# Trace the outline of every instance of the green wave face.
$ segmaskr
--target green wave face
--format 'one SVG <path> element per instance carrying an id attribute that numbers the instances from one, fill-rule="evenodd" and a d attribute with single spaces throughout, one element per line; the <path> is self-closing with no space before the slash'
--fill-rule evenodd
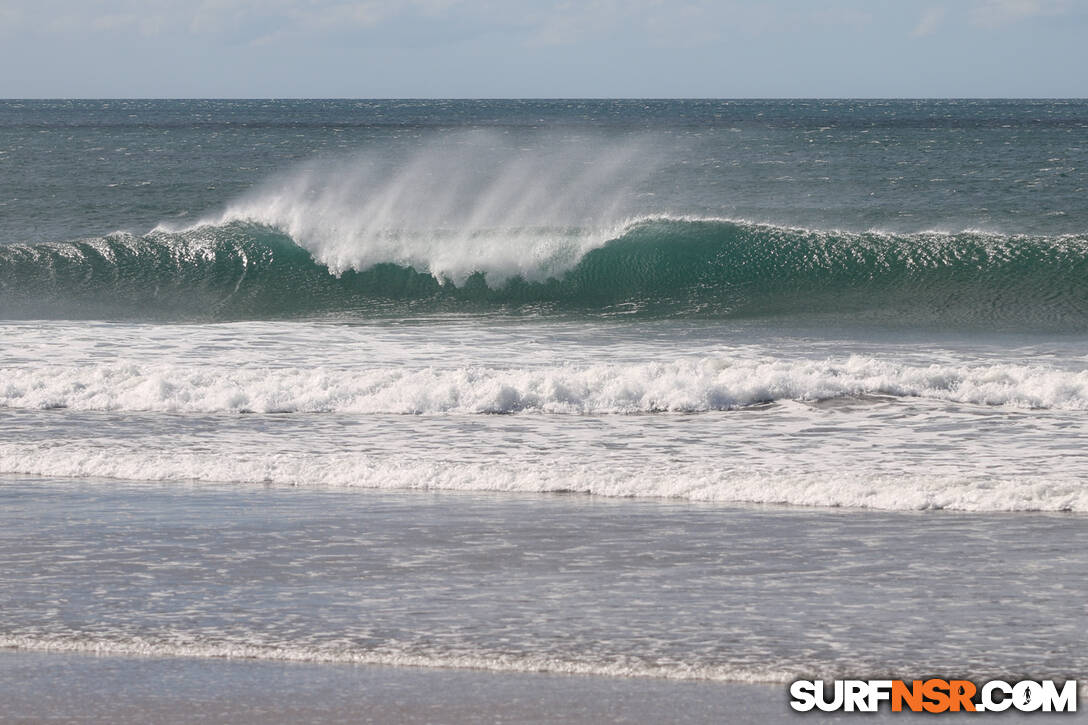
<path id="1" fill-rule="evenodd" d="M 457 284 L 391 261 L 336 275 L 285 234 L 267 227 L 237 222 L 176 233 L 156 232 L 140 237 L 122 234 L 74 242 L 0 246 L 0 318 L 53 318 L 183 320 L 232 320 L 324 315 L 376 317 L 457 313 L 550 313 L 597 316 L 736 318 L 811 316 L 924 325 L 996 325 L 1019 329 L 1088 329 L 1088 236 L 1006 236 L 978 232 L 910 234 L 823 232 L 730 221 L 657 218 L 633 222 L 611 240 L 571 261 L 567 268 L 539 282 L 516 277 L 497 281 L 478 272 Z"/>

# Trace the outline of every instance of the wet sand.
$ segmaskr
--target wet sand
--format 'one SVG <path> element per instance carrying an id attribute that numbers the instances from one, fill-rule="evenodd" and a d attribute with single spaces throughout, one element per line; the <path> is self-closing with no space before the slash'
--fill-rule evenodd
<path id="1" fill-rule="evenodd" d="M 280 722 L 353 723 L 727 723 L 912 721 L 920 718 L 905 714 L 853 715 L 796 714 L 789 710 L 786 685 L 679 681 L 645 678 L 616 678 L 454 670 L 182 658 L 133 658 L 8 651 L 0 653 L 0 697 L 4 723 L 164 723 L 168 724 L 207 723 L 263 724 Z M 941 721 L 960 721 L 963 717 L 945 716 Z M 1062 715 L 1064 723 L 1084 719 Z"/>

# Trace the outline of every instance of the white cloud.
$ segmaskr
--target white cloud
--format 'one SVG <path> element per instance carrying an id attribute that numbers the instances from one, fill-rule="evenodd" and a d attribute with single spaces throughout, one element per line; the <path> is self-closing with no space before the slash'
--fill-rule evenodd
<path id="1" fill-rule="evenodd" d="M 528 45 L 535 47 L 568 45 L 573 44 L 585 38 L 607 33 L 618 25 L 624 18 L 620 4 L 615 0 L 589 0 L 585 2 L 573 2 L 565 1 L 554 3 L 544 9 L 528 13 L 521 24 L 529 30 Z"/>
<path id="2" fill-rule="evenodd" d="M 190 11 L 187 22 L 181 26 L 196 34 L 221 32 L 231 29 L 244 22 L 246 18 L 253 10 L 253 4 L 244 0 L 203 0 Z"/>
<path id="3" fill-rule="evenodd" d="M 729 37 L 777 35 L 817 28 L 824 30 L 852 29 L 859 30 L 870 25 L 874 19 L 870 11 L 842 4 L 823 6 L 789 3 L 776 5 L 756 0 L 560 0 L 537 3 L 508 1 L 490 16 L 493 20 L 503 20 L 527 33 L 526 45 L 534 46 L 572 45 L 590 38 L 631 34 L 631 42 L 661 47 L 687 47 L 712 44 Z"/>
<path id="4" fill-rule="evenodd" d="M 12 7 L 4 4 L 0 4 L 0 35 L 6 31 L 14 29 L 22 20 L 23 14 L 20 8 L 16 7 Z"/>
<path id="5" fill-rule="evenodd" d="M 462 0 L 97 0 L 93 2 L 67 2 L 63 0 L 0 0 L 0 23 L 10 29 L 18 22 L 23 26 L 49 32 L 72 33 L 91 31 L 116 34 L 137 32 L 145 36 L 166 33 L 189 33 L 199 35 L 212 35 L 226 33 L 259 36 L 275 32 L 307 32 L 372 27 L 392 16 L 408 13 L 434 18 L 449 14 Z"/>
<path id="6" fill-rule="evenodd" d="M 943 22 L 946 14 L 945 8 L 941 7 L 934 7 L 926 10 L 923 14 L 915 28 L 911 33 L 911 37 L 922 37 L 934 34 Z"/>
<path id="7" fill-rule="evenodd" d="M 135 32 L 147 37 L 152 37 L 161 33 L 165 28 L 165 18 L 159 15 L 142 15 L 134 13 L 117 13 L 98 16 L 91 20 L 89 27 L 96 31 L 129 33 Z"/>
<path id="8" fill-rule="evenodd" d="M 336 33 L 371 30 L 400 18 L 400 33 L 413 22 L 432 30 L 444 21 L 464 32 L 502 32 L 529 46 L 569 46 L 606 39 L 621 41 L 625 47 L 643 46 L 674 47 L 708 46 L 742 36 L 780 36 L 813 30 L 821 32 L 859 31 L 875 24 L 881 13 L 863 0 L 830 0 L 826 2 L 743 0 L 57 0 L 0 0 L 0 34 L 26 31 L 75 35 L 89 31 L 108 36 L 199 35 L 243 45 L 269 39 L 316 38 Z M 916 37 L 930 36 L 954 20 L 983 28 L 997 28 L 1013 23 L 1069 11 L 1078 0 L 964 0 L 965 8 L 943 0 L 929 0 L 909 35 Z"/>
<path id="9" fill-rule="evenodd" d="M 336 4 L 322 8 L 319 13 L 308 13 L 304 10 L 294 9 L 288 16 L 308 28 L 321 29 L 351 27 L 372 27 L 378 24 L 389 14 L 398 10 L 377 2 L 352 2 Z"/>
<path id="10" fill-rule="evenodd" d="M 994 29 L 1038 16 L 1054 16 L 1066 13 L 1070 8 L 1069 0 L 982 0 L 971 10 L 970 19 L 972 24 L 980 28 Z"/>
<path id="11" fill-rule="evenodd" d="M 855 30 L 860 30 L 872 24 L 873 17 L 870 12 L 841 7 L 839 8 L 827 8 L 813 11 L 806 17 L 806 22 L 824 29 L 849 28 Z"/>
<path id="12" fill-rule="evenodd" d="M 446 12 L 451 8 L 459 4 L 461 4 L 462 0 L 413 0 L 413 5 L 419 8 L 422 13 L 427 16 L 439 16 Z"/>

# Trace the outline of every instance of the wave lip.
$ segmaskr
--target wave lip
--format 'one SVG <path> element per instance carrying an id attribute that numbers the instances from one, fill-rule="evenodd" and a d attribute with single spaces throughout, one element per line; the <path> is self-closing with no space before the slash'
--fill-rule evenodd
<path id="1" fill-rule="evenodd" d="M 809 401 L 868 396 L 912 397 L 1018 409 L 1088 410 L 1088 370 L 1068 371 L 1037 365 L 1004 364 L 911 366 L 859 355 L 839 360 L 795 361 L 707 357 L 646 364 L 601 364 L 501 369 L 485 367 L 407 369 L 386 367 L 355 369 L 245 368 L 124 363 L 89 366 L 12 367 L 1 369 L 0 407 L 108 411 L 192 413 L 300 413 L 425 414 L 538 413 L 566 415 L 636 414 L 672 412 L 703 413 L 783 400 Z"/>

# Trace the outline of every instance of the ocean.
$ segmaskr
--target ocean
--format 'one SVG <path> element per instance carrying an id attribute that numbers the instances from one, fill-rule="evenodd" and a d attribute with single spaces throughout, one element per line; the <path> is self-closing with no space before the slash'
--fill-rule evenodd
<path id="1" fill-rule="evenodd" d="M 376 666 L 445 677 L 433 692 L 467 691 L 450 673 L 502 673 L 507 691 L 450 719 L 472 721 L 519 687 L 545 694 L 508 718 L 544 721 L 565 707 L 640 688 L 707 706 L 670 712 L 701 722 L 718 705 L 737 716 L 739 683 L 766 683 L 754 722 L 788 714 L 786 683 L 797 678 L 1088 678 L 1088 456 L 1088 100 L 238 100 L 0 100 L 0 500 L 0 692 L 22 693 L 23 716 L 65 715 L 64 704 L 24 695 L 110 662 L 189 662 L 189 679 L 230 662 L 307 667 L 298 677 L 348 678 Z M 619 719 L 617 712 L 589 708 L 562 719 Z M 429 702 L 385 719 L 428 719 Z M 624 715 L 648 723 L 663 716 L 652 707 Z"/>

